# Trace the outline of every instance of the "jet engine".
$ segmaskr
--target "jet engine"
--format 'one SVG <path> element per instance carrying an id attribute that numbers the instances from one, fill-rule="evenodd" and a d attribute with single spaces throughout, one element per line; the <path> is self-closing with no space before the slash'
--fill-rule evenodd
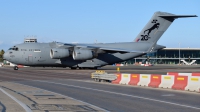
<path id="1" fill-rule="evenodd" d="M 51 49 L 50 53 L 50 57 L 53 59 L 56 59 L 65 58 L 69 56 L 70 56 L 70 52 L 69 49 L 59 49 L 53 48 L 55 49 Z"/>
<path id="2" fill-rule="evenodd" d="M 73 59 L 76 60 L 87 60 L 97 57 L 97 54 L 93 51 L 85 49 L 74 49 L 73 54 Z"/>

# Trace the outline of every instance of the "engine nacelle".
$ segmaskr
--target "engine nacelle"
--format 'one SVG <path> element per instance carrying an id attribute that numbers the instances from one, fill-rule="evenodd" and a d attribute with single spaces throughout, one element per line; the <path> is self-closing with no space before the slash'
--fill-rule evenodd
<path id="1" fill-rule="evenodd" d="M 53 59 L 58 59 L 65 58 L 69 56 L 70 56 L 70 51 L 67 49 L 59 49 L 53 48 L 55 49 L 51 49 L 50 53 L 50 57 Z"/>
<path id="2" fill-rule="evenodd" d="M 76 60 L 88 60 L 96 57 L 98 55 L 95 55 L 95 53 L 93 51 L 85 49 L 74 49 L 73 54 L 73 59 Z"/>

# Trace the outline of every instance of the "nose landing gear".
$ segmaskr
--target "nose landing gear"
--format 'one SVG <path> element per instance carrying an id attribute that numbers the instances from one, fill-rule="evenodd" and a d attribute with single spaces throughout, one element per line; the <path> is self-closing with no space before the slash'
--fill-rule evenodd
<path id="1" fill-rule="evenodd" d="M 14 70 L 18 70 L 18 66 L 14 66 L 13 70 L 14 68 Z"/>

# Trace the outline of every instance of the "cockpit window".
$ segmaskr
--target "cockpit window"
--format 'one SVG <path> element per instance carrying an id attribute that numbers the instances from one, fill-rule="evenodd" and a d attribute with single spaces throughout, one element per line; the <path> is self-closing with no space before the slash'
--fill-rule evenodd
<path id="1" fill-rule="evenodd" d="M 11 50 L 18 51 L 18 47 L 12 47 L 14 48 L 9 48 L 9 50 Z"/>
<path id="2" fill-rule="evenodd" d="M 18 48 L 16 47 L 14 48 L 13 49 L 13 50 L 18 51 Z"/>

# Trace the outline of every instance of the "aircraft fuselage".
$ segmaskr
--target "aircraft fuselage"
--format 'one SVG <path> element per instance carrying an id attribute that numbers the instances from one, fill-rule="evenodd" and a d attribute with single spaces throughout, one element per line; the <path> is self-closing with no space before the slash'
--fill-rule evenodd
<path id="1" fill-rule="evenodd" d="M 50 43 L 24 43 L 22 44 L 15 45 L 16 50 L 11 49 L 7 51 L 4 55 L 5 58 L 11 62 L 18 65 L 35 66 L 41 66 L 48 67 L 46 66 L 63 67 L 81 67 L 90 68 L 99 67 L 124 61 L 143 54 L 145 53 L 106 53 L 98 54 L 98 57 L 88 60 L 74 60 L 72 56 L 60 59 L 52 59 L 50 56 L 50 51 L 52 48 L 50 45 Z M 139 47 L 141 51 L 142 50 L 149 48 L 151 44 L 143 43 L 127 42 L 127 44 L 123 43 L 100 44 L 94 44 L 97 46 L 120 46 L 132 48 L 129 46 L 133 46 L 138 49 Z"/>

